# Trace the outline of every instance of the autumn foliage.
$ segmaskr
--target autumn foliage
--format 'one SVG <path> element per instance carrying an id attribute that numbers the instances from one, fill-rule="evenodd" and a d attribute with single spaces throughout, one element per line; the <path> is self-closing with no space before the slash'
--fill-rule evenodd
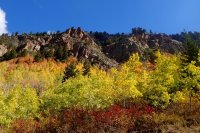
<path id="1" fill-rule="evenodd" d="M 14 60 L 0 63 L 0 126 L 2 131 L 21 132 L 62 132 L 66 131 L 83 132 L 96 132 L 100 131 L 111 132 L 123 131 L 127 132 L 140 131 L 152 131 L 159 130 L 158 128 L 163 121 L 156 117 L 159 115 L 166 119 L 161 113 L 172 110 L 177 104 L 182 105 L 186 105 L 190 100 L 190 111 L 192 111 L 191 106 L 194 106 L 193 111 L 198 112 L 200 83 L 200 67 L 193 61 L 183 66 L 180 55 L 167 55 L 160 52 L 156 53 L 157 58 L 153 64 L 147 61 L 141 61 L 138 54 L 132 55 L 129 60 L 117 68 L 113 68 L 105 71 L 95 66 L 84 68 L 84 64 L 76 62 L 76 60 L 72 60 L 67 63 L 59 63 L 52 60 L 45 60 L 41 62 L 34 62 L 31 58 L 27 59 Z M 75 64 L 71 69 L 67 69 L 71 61 Z M 178 121 L 183 114 L 177 114 Z M 72 71 L 74 72 L 72 76 L 66 75 Z M 186 107 L 183 112 L 189 112 Z M 192 105 L 192 98 L 196 100 Z M 67 77 L 64 81 L 62 78 Z M 87 68 L 87 75 L 85 72 Z"/>

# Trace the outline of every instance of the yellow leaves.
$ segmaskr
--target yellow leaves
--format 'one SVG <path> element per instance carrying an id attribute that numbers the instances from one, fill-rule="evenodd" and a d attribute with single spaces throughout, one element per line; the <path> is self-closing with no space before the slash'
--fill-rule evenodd
<path id="1" fill-rule="evenodd" d="M 159 52 L 157 52 L 157 55 L 158 57 L 156 61 L 156 68 L 152 73 L 153 78 L 152 80 L 160 83 L 164 85 L 170 87 L 171 85 L 172 87 L 175 82 L 175 80 L 178 80 L 180 68 L 180 63 L 181 63 L 179 58 L 175 56 L 169 55 L 171 56 L 164 55 L 166 54 L 162 54 Z"/>
<path id="2" fill-rule="evenodd" d="M 186 88 L 189 90 L 195 91 L 195 92 L 200 90 L 200 81 L 199 83 L 200 79 L 200 68 L 199 66 L 195 66 L 196 62 L 192 61 L 192 62 L 188 64 L 188 65 L 184 67 L 184 73 L 185 71 L 184 76 L 186 78 L 182 78 L 182 82 L 184 83 Z"/>
<path id="3" fill-rule="evenodd" d="M 76 66 L 76 69 L 80 72 L 84 71 L 83 70 L 83 64 L 82 63 L 78 63 Z"/>
<path id="4" fill-rule="evenodd" d="M 162 54 L 161 54 L 160 50 L 158 50 L 155 55 L 157 56 L 157 60 L 161 59 Z"/>
<path id="5" fill-rule="evenodd" d="M 26 64 L 14 64 L 4 63 L 0 63 L 0 66 L 2 66 L 2 68 L 0 71 L 0 85 L 2 88 L 3 89 L 9 89 L 13 87 L 18 85 L 26 87 L 31 87 L 36 89 L 40 89 L 41 92 L 47 89 L 55 87 L 58 83 L 61 83 L 63 73 L 65 65 L 51 61 L 50 62 L 46 61 L 47 62 L 43 62 L 35 64 L 33 63 L 28 65 Z M 8 69 L 10 68 L 11 65 L 12 67 L 12 69 Z"/>
<path id="6" fill-rule="evenodd" d="M 197 63 L 194 61 L 192 61 L 189 65 L 185 67 L 185 68 L 189 74 L 194 75 L 200 75 L 200 67 L 194 65 Z"/>
<path id="7" fill-rule="evenodd" d="M 137 86 L 138 82 L 137 79 L 137 75 L 135 71 L 136 68 L 138 64 L 140 65 L 139 61 L 139 57 L 136 53 L 136 55 L 133 55 L 128 62 L 123 65 L 122 66 L 119 70 L 113 69 L 111 70 L 111 74 L 110 74 L 113 78 L 114 83 L 114 87 L 116 91 L 116 96 L 120 102 L 120 100 L 129 99 L 127 98 L 133 99 L 137 97 L 142 96 L 142 93 L 138 90 Z M 136 61 L 136 65 L 135 63 Z"/>
<path id="8" fill-rule="evenodd" d="M 107 73 L 103 70 L 97 67 L 98 66 L 94 66 L 90 68 L 90 74 L 93 75 L 98 75 L 99 77 L 103 77 L 107 75 Z"/>
<path id="9" fill-rule="evenodd" d="M 111 104 L 112 104 L 113 100 L 112 100 L 114 92 L 113 88 L 112 87 L 112 83 L 113 83 L 109 76 L 104 72 L 100 70 L 98 72 L 98 70 L 94 68 L 91 73 L 90 76 L 85 76 L 79 75 L 76 77 L 68 79 L 64 84 L 54 91 L 56 97 L 58 95 L 62 95 L 64 96 L 63 99 L 57 99 L 59 103 L 62 103 L 61 107 L 77 107 L 89 109 L 99 108 L 103 108 Z M 66 104 L 66 102 L 61 102 L 64 101 L 69 101 L 70 103 L 71 104 Z"/>
<path id="10" fill-rule="evenodd" d="M 0 63 L 0 87 L 4 87 L 2 86 L 4 85 L 6 80 L 5 79 L 6 71 L 7 73 L 8 64 L 4 62 Z"/>
<path id="11" fill-rule="evenodd" d="M 9 124 L 12 119 L 23 118 L 31 118 L 37 115 L 37 114 L 39 110 L 39 99 L 37 95 L 35 90 L 32 88 L 24 88 L 20 86 L 15 86 L 14 88 L 10 89 L 10 91 L 6 93 L 5 92 L 3 96 L 0 96 L 0 124 Z"/>
<path id="12" fill-rule="evenodd" d="M 118 69 L 111 69 L 108 73 L 103 70 L 102 70 L 97 67 L 91 67 L 90 72 L 90 74 L 85 76 L 81 75 L 80 74 L 73 78 L 68 79 L 67 81 L 56 89 L 55 89 L 51 98 L 58 101 L 54 103 L 60 103 L 61 107 L 60 105 L 58 108 L 69 107 L 79 107 L 89 109 L 97 109 L 104 108 L 108 106 L 113 104 L 114 102 L 129 98 L 133 99 L 139 96 L 142 96 L 142 94 L 137 88 L 137 80 L 135 72 L 130 70 L 127 65 L 123 65 L 121 69 L 117 70 Z M 49 106 L 56 106 L 58 105 L 49 104 Z M 49 102 L 44 100 L 46 104 L 47 103 Z M 51 101 L 53 100 L 48 99 Z"/>
<path id="13" fill-rule="evenodd" d="M 122 69 L 126 70 L 129 69 L 129 71 L 140 72 L 141 68 L 142 70 L 141 66 L 142 68 L 142 63 L 140 62 L 140 58 L 137 52 L 136 54 L 134 54 L 131 56 L 130 57 L 128 61 L 124 64 L 122 65 Z"/>
<path id="14" fill-rule="evenodd" d="M 188 95 L 187 92 L 185 92 L 177 91 L 173 96 L 172 94 L 172 98 L 173 102 L 177 103 L 180 102 L 187 102 L 189 98 L 186 96 Z"/>
<path id="15" fill-rule="evenodd" d="M 140 58 L 137 52 L 136 54 L 134 54 L 131 56 L 130 56 L 128 61 L 126 62 L 127 66 L 132 67 L 133 65 L 137 66 L 141 65 Z"/>
<path id="16" fill-rule="evenodd" d="M 141 62 L 138 54 L 134 54 L 129 60 L 118 68 L 113 68 L 107 71 L 100 69 L 96 66 L 92 66 L 88 75 L 82 76 L 83 68 L 83 64 L 79 63 L 76 66 L 76 70 L 80 71 L 76 76 L 69 78 L 66 82 L 61 83 L 64 74 L 63 74 L 66 64 L 45 61 L 37 64 L 15 64 L 11 66 L 7 63 L 0 63 L 1 70 L 0 71 L 0 86 L 1 90 L 4 95 L 0 95 L 0 123 L 5 123 L 5 119 L 8 121 L 15 118 L 30 116 L 29 117 L 36 115 L 39 108 L 45 112 L 52 109 L 58 111 L 63 108 L 73 108 L 96 109 L 103 109 L 117 102 L 125 101 L 126 99 L 133 100 L 139 97 L 143 98 L 155 106 L 165 107 L 170 104 L 170 99 L 174 102 L 183 101 L 186 99 L 184 92 L 180 90 L 180 70 L 181 64 L 179 56 L 166 55 L 159 52 L 158 51 L 156 63 L 154 69 L 149 69 L 149 65 L 145 62 Z M 186 77 L 183 81 L 187 83 L 188 87 L 195 87 L 200 88 L 199 79 L 200 81 L 200 68 L 195 66 L 193 62 L 184 68 L 186 71 L 192 75 L 188 76 L 186 73 Z M 13 69 L 8 70 L 9 68 Z"/>
<path id="17" fill-rule="evenodd" d="M 166 91 L 165 91 L 162 93 L 161 100 L 162 101 L 166 103 L 163 105 L 162 104 L 163 107 L 168 105 L 169 103 L 170 98 L 171 100 L 170 94 Z"/>
<path id="18" fill-rule="evenodd" d="M 170 93 L 176 92 L 176 90 L 180 89 L 179 86 L 180 79 L 179 75 L 181 63 L 180 58 L 176 56 L 172 55 L 167 55 L 162 53 L 158 51 L 156 54 L 157 57 L 155 66 L 155 70 L 150 71 L 149 73 L 149 77 L 146 78 L 147 85 L 146 86 L 146 91 L 144 91 L 144 97 L 147 97 L 145 98 L 150 99 L 150 101 L 154 106 L 158 106 L 165 107 L 171 102 L 168 101 L 172 98 L 171 97 Z"/>

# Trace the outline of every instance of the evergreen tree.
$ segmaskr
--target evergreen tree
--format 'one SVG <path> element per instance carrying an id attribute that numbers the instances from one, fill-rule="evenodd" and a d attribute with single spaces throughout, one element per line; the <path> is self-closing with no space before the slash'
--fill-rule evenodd
<path id="1" fill-rule="evenodd" d="M 28 55 L 28 51 L 25 49 L 21 51 L 20 56 L 23 57 L 27 56 Z"/>
<path id="2" fill-rule="evenodd" d="M 182 85 L 183 87 L 187 89 L 190 93 L 189 98 L 190 96 L 190 112 L 192 107 L 192 106 L 191 102 L 193 94 L 198 92 L 200 89 L 199 85 L 200 87 L 199 81 L 200 81 L 199 77 L 200 73 L 198 72 L 200 72 L 199 65 L 200 67 L 199 54 L 199 47 L 197 46 L 195 41 L 191 39 L 191 37 L 187 34 L 185 34 L 185 41 L 186 39 L 185 46 L 185 50 L 182 57 L 182 70 L 180 74 Z"/>
<path id="3" fill-rule="evenodd" d="M 183 65 L 187 65 L 188 64 L 192 62 L 190 61 L 195 61 L 196 63 L 194 64 L 198 65 L 199 64 L 198 61 L 198 54 L 199 48 L 196 44 L 194 40 L 190 39 L 192 38 L 190 37 L 186 35 L 185 34 L 186 41 L 184 45 L 185 45 L 185 50 L 182 57 Z"/>
<path id="4" fill-rule="evenodd" d="M 74 77 L 77 75 L 78 71 L 76 68 L 76 63 L 72 62 L 74 63 L 72 63 L 67 67 L 66 68 L 64 72 L 64 76 L 62 82 L 64 82 L 69 79 L 69 78 Z"/>
<path id="5" fill-rule="evenodd" d="M 41 54 L 42 53 L 37 53 L 34 58 L 35 61 L 38 62 L 42 60 L 43 58 Z"/>
<path id="6" fill-rule="evenodd" d="M 83 71 L 83 75 L 87 75 L 90 71 L 91 63 L 87 60 L 86 60 L 83 65 L 84 70 Z"/>
<path id="7" fill-rule="evenodd" d="M 17 57 L 17 53 L 15 49 L 10 50 L 12 51 L 7 52 L 4 56 L 4 60 L 9 60 Z"/>
<path id="8" fill-rule="evenodd" d="M 61 61 L 63 56 L 63 46 L 58 46 L 58 47 L 55 52 L 55 58 Z"/>
<path id="9" fill-rule="evenodd" d="M 66 46 L 63 47 L 63 48 L 62 61 L 66 61 L 68 58 L 68 51 Z"/>

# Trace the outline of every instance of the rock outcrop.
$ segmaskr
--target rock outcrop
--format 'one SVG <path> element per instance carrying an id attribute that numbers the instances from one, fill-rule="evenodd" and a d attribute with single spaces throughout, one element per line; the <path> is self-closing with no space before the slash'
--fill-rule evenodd
<path id="1" fill-rule="evenodd" d="M 75 28 L 71 28 L 66 31 L 66 32 L 49 35 L 42 35 L 38 37 L 34 37 L 30 35 L 28 36 L 21 35 L 17 37 L 20 39 L 19 48 L 22 52 L 23 49 L 25 49 L 29 52 L 36 52 L 40 51 L 42 47 L 53 47 L 56 45 L 61 45 L 65 47 L 69 52 L 69 54 L 80 59 L 86 59 L 88 60 L 93 64 L 108 68 L 115 67 L 119 64 L 114 60 L 109 58 L 101 51 L 101 47 L 97 45 L 91 37 L 85 32 L 80 28 L 74 29 Z"/>
<path id="2" fill-rule="evenodd" d="M 85 59 L 89 60 L 92 64 L 96 64 L 103 67 L 109 68 L 118 66 L 118 64 L 127 60 L 132 54 L 137 52 L 142 55 L 146 51 L 144 50 L 150 49 L 154 50 L 159 49 L 164 52 L 167 52 L 173 54 L 184 50 L 181 42 L 174 40 L 169 36 L 164 34 L 150 34 L 139 32 L 135 34 L 131 35 L 114 35 L 118 40 L 123 37 L 122 41 L 115 41 L 107 45 L 102 45 L 98 43 L 97 46 L 97 39 L 85 32 L 80 28 L 74 29 L 76 28 L 71 28 L 61 33 L 59 32 L 50 34 L 44 33 L 29 34 L 15 35 L 7 38 L 5 43 L 0 44 L 0 53 L 0 57 L 9 51 L 8 47 L 11 43 L 16 48 L 17 52 L 21 52 L 25 50 L 30 54 L 40 52 L 44 49 L 47 49 L 47 52 L 50 49 L 55 51 L 57 46 L 61 46 L 68 51 L 69 55 L 76 57 L 80 60 Z M 112 38 L 113 35 L 106 34 L 108 39 L 110 35 Z M 0 37 L 0 43 L 3 42 Z M 3 37 L 4 40 L 7 37 Z M 107 39 L 102 41 L 108 41 Z"/>
<path id="3" fill-rule="evenodd" d="M 134 36 L 127 37 L 127 41 L 124 43 L 116 43 L 108 45 L 103 48 L 104 49 L 104 53 L 111 58 L 116 60 L 117 62 L 121 62 L 125 61 L 134 53 L 136 53 L 143 54 L 146 49 L 151 49 L 156 50 L 158 49 L 164 52 L 175 54 L 182 51 L 184 49 L 181 42 L 174 40 L 170 37 L 164 34 L 149 34 L 141 33 L 143 34 L 132 35 Z"/>
<path id="4" fill-rule="evenodd" d="M 7 46 L 3 45 L 0 45 L 0 57 L 7 53 L 8 49 L 7 50 Z"/>
<path id="5" fill-rule="evenodd" d="M 115 60 L 111 59 L 104 55 L 105 54 L 101 51 L 101 47 L 97 45 L 91 37 L 85 32 L 80 28 L 74 29 L 75 28 L 71 28 L 64 32 L 58 36 L 53 36 L 48 45 L 52 45 L 57 44 L 64 45 L 67 49 L 71 55 L 72 55 L 78 58 L 79 59 L 85 59 L 89 60 L 92 64 L 96 64 L 100 66 L 109 68 L 114 67 L 116 67 L 118 64 Z"/>

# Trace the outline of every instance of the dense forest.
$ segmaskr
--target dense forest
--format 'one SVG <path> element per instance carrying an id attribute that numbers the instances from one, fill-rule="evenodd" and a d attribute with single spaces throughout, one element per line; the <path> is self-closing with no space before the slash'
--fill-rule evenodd
<path id="1" fill-rule="evenodd" d="M 56 44 L 51 40 L 48 45 L 42 46 L 40 50 L 36 51 L 20 48 L 25 45 L 18 46 L 21 42 L 26 41 L 27 35 L 19 35 L 17 33 L 10 36 L 4 34 L 0 38 L 0 44 L 7 45 L 7 52 L 1 57 L 0 68 L 0 130 L 3 132 L 63 132 L 131 132 L 164 132 L 168 129 L 182 131 L 186 128 L 193 127 L 188 131 L 195 132 L 200 131 L 199 127 L 200 121 L 200 53 L 199 49 L 200 43 L 200 33 L 185 32 L 180 34 L 172 35 L 168 36 L 183 43 L 179 44 L 184 47 L 182 51 L 175 53 L 166 52 L 159 49 L 146 49 L 142 52 L 138 51 L 131 54 L 127 60 L 119 61 L 117 67 L 103 67 L 96 61 L 100 61 L 100 56 L 107 61 L 108 59 L 100 52 L 96 52 L 100 55 L 98 60 L 76 56 L 74 51 L 69 49 L 64 43 Z M 93 46 L 84 42 L 79 42 L 78 46 L 95 47 L 90 51 L 100 49 L 99 44 L 104 51 L 104 47 L 117 43 L 127 43 L 129 37 L 135 34 L 154 34 L 143 29 L 132 29 L 132 33 L 128 34 L 121 33 L 112 35 L 105 32 L 89 32 L 88 35 L 93 39 L 98 46 Z M 50 34 L 44 33 L 31 34 L 27 36 L 32 39 L 38 36 L 54 38 L 54 36 L 59 36 L 60 32 Z"/>

